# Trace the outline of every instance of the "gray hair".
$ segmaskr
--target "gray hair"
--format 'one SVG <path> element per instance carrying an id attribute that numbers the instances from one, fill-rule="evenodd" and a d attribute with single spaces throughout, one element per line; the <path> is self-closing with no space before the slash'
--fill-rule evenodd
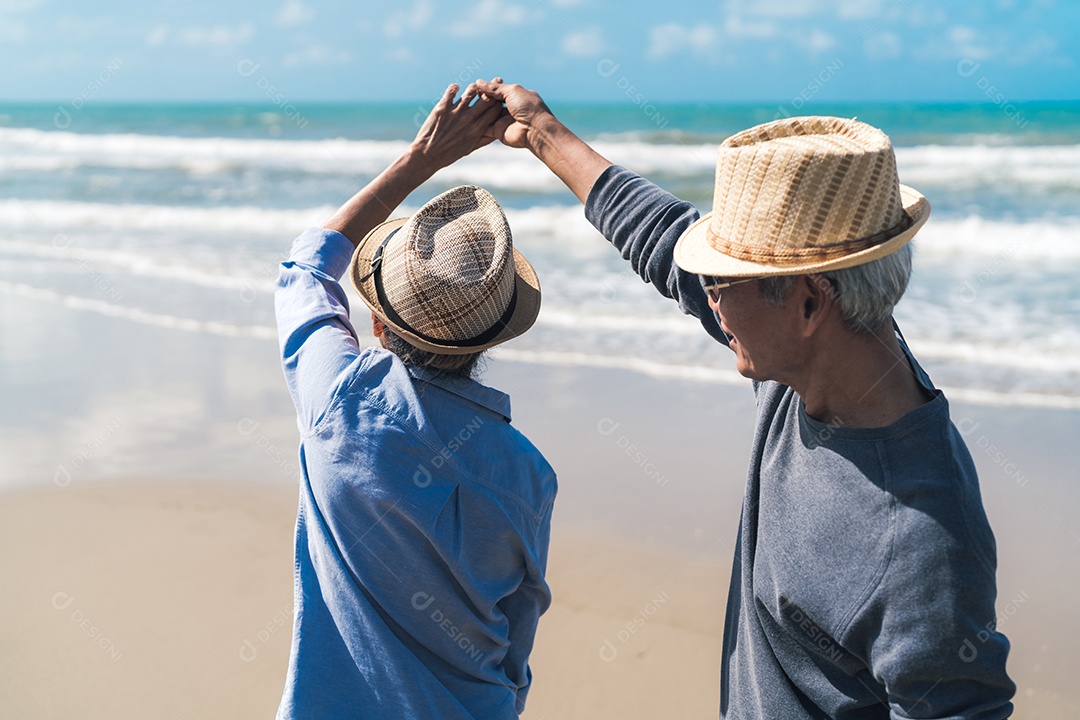
<path id="1" fill-rule="evenodd" d="M 481 369 L 479 365 L 481 359 L 485 354 L 485 350 L 469 354 L 451 355 L 435 353 L 423 350 L 412 345 L 384 325 L 385 348 L 398 356 L 404 364 L 415 367 L 426 367 L 445 375 L 475 380 Z"/>
<path id="2" fill-rule="evenodd" d="M 893 253 L 861 265 L 819 274 L 831 285 L 829 292 L 833 293 L 840 307 L 844 324 L 849 330 L 859 333 L 876 333 L 889 323 L 894 307 L 906 290 L 912 271 L 913 244 L 909 242 Z M 763 277 L 758 283 L 759 290 L 768 303 L 778 307 L 783 305 L 795 284 L 796 276 Z"/>

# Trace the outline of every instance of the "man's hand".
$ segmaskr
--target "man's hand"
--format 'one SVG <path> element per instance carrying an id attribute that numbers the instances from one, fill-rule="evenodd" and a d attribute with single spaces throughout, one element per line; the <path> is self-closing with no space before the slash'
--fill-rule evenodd
<path id="1" fill-rule="evenodd" d="M 501 113 L 500 102 L 492 98 L 478 97 L 477 84 L 470 84 L 459 100 L 454 101 L 458 90 L 458 84 L 450 84 L 421 127 L 408 151 L 433 172 L 449 165 L 494 140 L 492 125 Z"/>
<path id="2" fill-rule="evenodd" d="M 480 80 L 475 83 L 483 98 L 489 98 L 499 103 L 505 103 L 505 110 L 495 122 L 493 129 L 494 136 L 504 144 L 511 147 L 535 149 L 536 145 L 529 140 L 538 141 L 546 123 L 557 122 L 553 114 L 541 98 L 539 94 L 516 84 L 502 84 L 500 77 L 490 82 Z"/>
<path id="3" fill-rule="evenodd" d="M 500 77 L 490 82 L 478 80 L 476 86 L 482 97 L 505 104 L 505 109 L 495 122 L 491 133 L 509 147 L 527 148 L 550 168 L 584 204 L 598 176 L 611 164 L 559 122 L 538 94 L 519 85 L 502 83 Z"/>

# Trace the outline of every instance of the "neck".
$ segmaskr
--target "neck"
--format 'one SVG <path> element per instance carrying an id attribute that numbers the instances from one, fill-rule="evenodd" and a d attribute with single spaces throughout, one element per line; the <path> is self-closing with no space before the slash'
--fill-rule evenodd
<path id="1" fill-rule="evenodd" d="M 808 414 L 815 419 L 829 424 L 865 428 L 888 426 L 927 401 L 929 397 L 919 382 L 890 325 L 876 334 L 858 334 L 839 326 L 822 338 L 803 377 L 790 384 L 803 399 Z"/>

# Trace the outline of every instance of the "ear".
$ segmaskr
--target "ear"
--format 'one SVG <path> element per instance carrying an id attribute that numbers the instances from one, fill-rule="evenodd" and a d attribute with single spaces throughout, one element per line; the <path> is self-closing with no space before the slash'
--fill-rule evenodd
<path id="1" fill-rule="evenodd" d="M 372 332 L 375 338 L 379 340 L 380 344 L 385 348 L 386 347 L 385 334 L 385 326 L 381 320 L 373 313 L 371 313 L 372 327 Z"/>
<path id="2" fill-rule="evenodd" d="M 799 321 L 801 325 L 801 332 L 804 337 L 810 337 L 818 331 L 828 318 L 839 310 L 835 289 L 831 282 L 822 274 L 812 274 L 799 277 L 795 293 L 798 303 Z"/>

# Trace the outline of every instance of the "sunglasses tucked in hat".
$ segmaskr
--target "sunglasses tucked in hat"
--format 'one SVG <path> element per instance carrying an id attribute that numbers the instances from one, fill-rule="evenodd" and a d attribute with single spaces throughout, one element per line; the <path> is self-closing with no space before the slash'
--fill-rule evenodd
<path id="1" fill-rule="evenodd" d="M 719 148 L 712 210 L 683 233 L 673 251 L 676 264 L 687 272 L 724 277 L 770 276 L 812 273 L 855 266 L 885 256 L 908 242 L 927 220 L 931 206 L 916 190 L 899 184 L 893 147 L 884 132 L 859 121 L 828 117 L 801 117 L 780 120 L 748 129 L 725 140 Z"/>
<path id="2" fill-rule="evenodd" d="M 511 233 L 503 211 L 490 192 L 475 186 L 462 186 L 449 190 L 430 201 L 411 217 L 391 220 L 376 227 L 356 246 L 349 271 L 354 288 L 371 310 L 396 334 L 421 350 L 450 355 L 478 352 L 524 333 L 537 318 L 541 296 L 537 275 L 526 259 L 512 247 Z"/>

